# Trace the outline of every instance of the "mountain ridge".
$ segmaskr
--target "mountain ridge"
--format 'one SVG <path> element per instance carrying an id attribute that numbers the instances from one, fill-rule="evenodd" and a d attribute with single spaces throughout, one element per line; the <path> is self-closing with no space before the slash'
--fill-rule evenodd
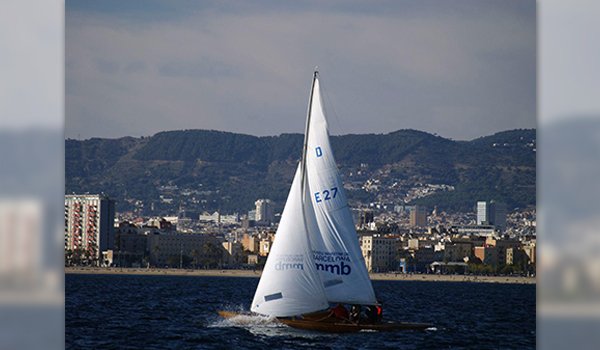
<path id="1" fill-rule="evenodd" d="M 160 132 L 150 137 L 126 137 L 110 139 L 65 140 L 66 192 L 104 192 L 116 198 L 119 210 L 134 210 L 131 199 L 141 200 L 146 206 L 151 203 L 157 213 L 172 211 L 175 204 L 164 202 L 167 196 L 185 208 L 193 207 L 197 211 L 205 210 L 244 211 L 252 207 L 255 199 L 264 197 L 274 199 L 281 207 L 285 200 L 295 165 L 299 159 L 303 134 L 281 134 L 277 136 L 257 136 L 212 130 L 190 129 Z M 477 199 L 495 199 L 505 201 L 511 207 L 535 204 L 535 153 L 536 129 L 522 129 L 508 130 L 466 141 L 456 141 L 413 129 L 403 129 L 384 134 L 354 134 L 331 136 L 331 142 L 337 162 L 345 182 L 359 184 L 369 178 L 378 179 L 384 186 L 397 180 L 407 186 L 424 182 L 455 186 L 455 191 L 431 195 L 411 202 L 429 205 L 436 205 L 449 210 L 467 210 Z M 351 201 L 387 200 L 400 203 L 402 192 L 380 193 L 357 189 L 348 191 Z M 162 191 L 165 185 L 205 193 L 191 196 L 200 203 L 192 203 L 189 197 Z M 357 169 L 361 167 L 368 176 L 357 176 Z M 530 188 L 523 193 L 508 187 Z"/>

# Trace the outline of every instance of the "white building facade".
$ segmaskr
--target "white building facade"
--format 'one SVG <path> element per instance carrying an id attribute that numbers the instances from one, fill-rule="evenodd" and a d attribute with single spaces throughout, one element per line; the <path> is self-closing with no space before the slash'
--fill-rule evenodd
<path id="1" fill-rule="evenodd" d="M 79 252 L 88 258 L 99 262 L 102 256 L 102 252 L 113 249 L 114 243 L 114 231 L 115 201 L 104 195 L 98 194 L 87 194 L 83 195 L 69 195 L 65 196 L 65 207 L 64 211 L 65 225 L 65 252 Z"/>

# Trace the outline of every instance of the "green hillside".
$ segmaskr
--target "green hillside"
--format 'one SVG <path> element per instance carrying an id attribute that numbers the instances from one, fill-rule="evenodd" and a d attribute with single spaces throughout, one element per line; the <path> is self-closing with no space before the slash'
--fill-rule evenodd
<path id="1" fill-rule="evenodd" d="M 133 210 L 135 199 L 143 202 L 145 213 L 174 213 L 180 206 L 194 210 L 220 210 L 226 212 L 242 212 L 251 209 L 256 198 L 271 198 L 277 202 L 279 209 L 283 206 L 295 168 L 300 157 L 303 136 L 299 134 L 283 134 L 278 136 L 260 137 L 218 131 L 196 130 L 162 132 L 148 138 L 69 140 L 65 141 L 66 171 L 66 192 L 104 192 L 117 199 L 117 210 Z M 536 134 L 535 129 L 507 131 L 469 141 L 455 141 L 414 130 L 401 130 L 386 134 L 332 136 L 331 141 L 344 181 L 357 183 L 373 178 L 381 179 L 382 184 L 390 182 L 444 184 L 454 186 L 454 191 L 438 193 L 413 201 L 449 210 L 470 210 L 477 199 L 494 199 L 506 202 L 510 208 L 535 204 Z M 398 202 L 383 185 L 379 192 L 367 192 L 359 188 L 347 192 L 356 206 L 356 201 L 371 201 L 382 196 Z"/>

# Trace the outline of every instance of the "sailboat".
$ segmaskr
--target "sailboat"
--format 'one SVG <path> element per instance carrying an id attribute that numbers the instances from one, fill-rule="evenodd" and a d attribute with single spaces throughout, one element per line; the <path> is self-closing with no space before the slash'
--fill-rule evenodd
<path id="1" fill-rule="evenodd" d="M 273 243 L 251 305 L 251 311 L 256 314 L 275 317 L 281 322 L 291 327 L 330 332 L 353 332 L 365 329 L 382 330 L 415 329 L 426 329 L 430 324 L 395 322 L 362 323 L 331 317 L 330 304 L 374 306 L 378 304 L 359 245 L 358 238 L 329 139 L 328 128 L 322 102 L 318 70 L 314 71 L 312 82 L 301 161 L 298 165 Z M 227 318 L 235 316 L 235 312 L 219 311 L 220 315 Z"/>

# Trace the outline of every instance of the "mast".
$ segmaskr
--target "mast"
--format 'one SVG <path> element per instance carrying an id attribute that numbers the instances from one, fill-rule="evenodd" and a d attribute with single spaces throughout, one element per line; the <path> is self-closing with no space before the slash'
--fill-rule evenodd
<path id="1" fill-rule="evenodd" d="M 315 68 L 311 89 L 307 113 L 307 117 L 305 129 L 305 135 L 303 145 L 302 157 L 301 162 L 301 173 L 302 177 L 301 186 L 302 193 L 304 193 L 306 176 L 306 160 L 308 143 L 308 139 L 310 122 L 312 111 L 312 104 L 314 93 L 315 84 L 317 79 L 318 73 L 317 67 Z"/>
<path id="2" fill-rule="evenodd" d="M 307 117 L 305 131 L 301 163 L 301 197 L 302 217 L 306 233 L 307 239 L 309 246 L 310 256 L 309 258 L 312 262 L 312 250 L 313 250 L 310 237 L 310 233 L 308 231 L 308 225 L 306 219 L 306 187 L 307 183 L 306 168 L 306 161 L 308 144 L 309 130 L 312 111 L 312 105 L 316 80 L 317 80 L 318 72 L 317 68 L 315 68 L 311 89 L 308 108 L 307 113 Z"/>

